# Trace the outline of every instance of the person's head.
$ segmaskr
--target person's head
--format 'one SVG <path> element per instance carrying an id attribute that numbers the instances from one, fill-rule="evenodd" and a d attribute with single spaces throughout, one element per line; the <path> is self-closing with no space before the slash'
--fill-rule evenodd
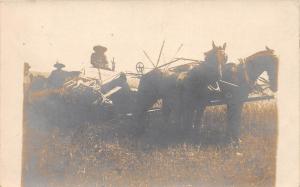
<path id="1" fill-rule="evenodd" d="M 125 81 L 127 81 L 127 77 L 125 73 L 123 72 L 120 73 L 120 78 Z"/>
<path id="2" fill-rule="evenodd" d="M 222 78 L 222 72 L 225 64 L 226 64 L 228 57 L 226 53 L 225 52 L 226 47 L 226 43 L 223 44 L 223 46 L 216 46 L 213 40 L 212 42 L 212 49 L 204 53 L 205 57 L 205 61 L 209 63 L 212 66 L 216 67 L 217 70 L 220 78 Z"/>
<path id="3" fill-rule="evenodd" d="M 107 50 L 107 48 L 103 46 L 97 45 L 98 46 L 94 46 L 93 49 L 95 52 L 100 53 L 105 53 Z"/>
<path id="4" fill-rule="evenodd" d="M 56 69 L 60 69 L 59 70 L 65 67 L 65 65 L 61 63 L 57 62 L 53 65 Z"/>
<path id="5" fill-rule="evenodd" d="M 29 73 L 29 69 L 32 67 L 28 64 L 30 63 L 25 62 L 24 65 L 24 74 L 28 74 Z"/>
<path id="6" fill-rule="evenodd" d="M 24 69 L 27 71 L 32 67 L 28 64 L 30 63 L 25 62 L 24 65 Z"/>

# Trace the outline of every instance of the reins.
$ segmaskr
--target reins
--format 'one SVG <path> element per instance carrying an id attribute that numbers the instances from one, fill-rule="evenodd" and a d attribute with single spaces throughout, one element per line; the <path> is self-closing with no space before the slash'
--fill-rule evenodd
<path id="1" fill-rule="evenodd" d="M 252 82 L 249 76 L 248 70 L 247 66 L 246 61 L 245 59 L 239 59 L 239 61 L 242 67 L 243 77 L 249 87 L 252 88 L 254 87 L 254 82 Z"/>

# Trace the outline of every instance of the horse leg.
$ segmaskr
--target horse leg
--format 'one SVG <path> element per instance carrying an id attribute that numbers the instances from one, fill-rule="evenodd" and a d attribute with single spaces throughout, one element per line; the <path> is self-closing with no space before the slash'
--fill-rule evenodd
<path id="1" fill-rule="evenodd" d="M 182 128 L 186 131 L 190 131 L 193 127 L 193 119 L 194 113 L 196 109 L 195 102 L 193 101 L 195 101 L 191 94 L 188 92 L 183 92 L 181 96 L 180 102 L 179 106 L 181 114 L 179 114 L 181 118 L 181 123 L 180 123 Z"/>
<path id="2" fill-rule="evenodd" d="M 168 123 L 170 118 L 171 110 L 170 101 L 167 100 L 169 99 L 163 99 L 162 104 L 162 112 L 163 118 L 165 123 Z"/>
<path id="3" fill-rule="evenodd" d="M 195 114 L 194 119 L 194 123 L 193 121 L 194 125 L 195 130 L 196 129 L 200 129 L 203 125 L 203 120 L 202 120 L 204 113 L 206 107 L 203 105 L 201 105 L 201 106 L 197 108 Z"/>
<path id="4" fill-rule="evenodd" d="M 135 116 L 137 124 L 137 135 L 143 134 L 148 126 L 149 126 L 149 121 L 145 118 L 147 118 L 147 111 L 157 100 L 157 98 L 155 97 L 150 97 L 148 98 L 140 98 L 137 103 L 137 107 L 136 107 L 134 116 Z"/>
<path id="5" fill-rule="evenodd" d="M 183 113 L 181 124 L 181 128 L 182 126 L 184 130 L 190 132 L 193 128 L 193 119 L 195 108 L 194 109 L 193 105 L 185 105 L 185 107 L 183 109 L 182 115 Z"/>
<path id="6" fill-rule="evenodd" d="M 236 103 L 231 103 L 227 105 L 227 137 L 232 141 L 237 143 L 239 142 L 240 130 L 241 120 L 241 116 L 242 112 L 243 104 L 242 102 L 234 102 Z"/>

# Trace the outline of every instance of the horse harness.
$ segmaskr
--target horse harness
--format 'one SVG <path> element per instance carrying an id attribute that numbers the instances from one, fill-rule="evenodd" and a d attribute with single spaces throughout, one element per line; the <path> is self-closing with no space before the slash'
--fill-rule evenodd
<path id="1" fill-rule="evenodd" d="M 243 78 L 250 89 L 253 89 L 255 85 L 255 84 L 256 83 L 251 80 L 249 75 L 247 66 L 246 61 L 245 59 L 239 59 L 240 64 L 242 68 Z"/>

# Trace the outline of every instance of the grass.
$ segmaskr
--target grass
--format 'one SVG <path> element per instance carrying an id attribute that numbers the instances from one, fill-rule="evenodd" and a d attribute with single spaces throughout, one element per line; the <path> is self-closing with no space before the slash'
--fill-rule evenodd
<path id="1" fill-rule="evenodd" d="M 164 124 L 158 116 L 160 114 L 152 114 L 150 127 L 144 135 L 137 139 L 130 137 L 132 126 L 131 121 L 127 119 L 111 121 L 107 123 L 100 122 L 95 124 L 85 123 L 78 128 L 63 131 L 59 128 L 53 128 L 45 133 L 28 126 L 25 132 L 24 173 L 37 170 L 33 179 L 42 181 L 50 186 L 152 186 L 170 186 L 174 187 L 201 186 L 213 187 L 224 186 L 259 186 L 266 187 L 275 185 L 275 179 L 277 132 L 277 110 L 275 101 L 262 101 L 244 105 L 241 132 L 241 143 L 239 147 L 223 143 L 226 126 L 225 119 L 225 108 L 221 106 L 207 108 L 204 118 L 204 123 L 199 132 L 192 135 L 185 134 L 171 124 Z M 34 155 L 37 165 L 25 167 L 31 160 Z"/>

